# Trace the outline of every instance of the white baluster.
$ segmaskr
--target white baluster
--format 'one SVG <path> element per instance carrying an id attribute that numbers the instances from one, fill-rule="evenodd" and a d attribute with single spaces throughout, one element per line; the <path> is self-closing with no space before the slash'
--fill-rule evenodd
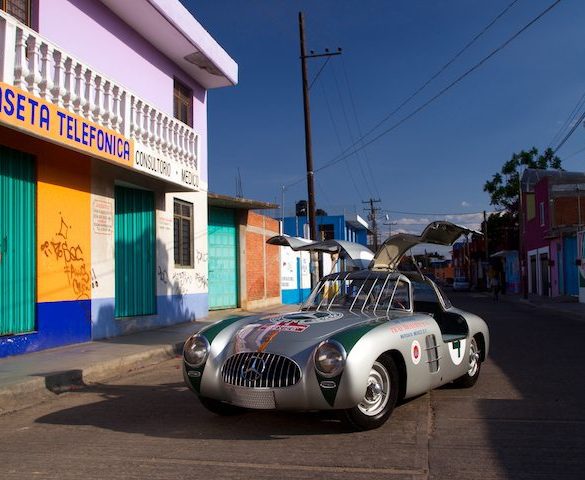
<path id="1" fill-rule="evenodd" d="M 103 81 L 103 108 L 101 116 L 101 121 L 103 125 L 107 128 L 112 128 L 111 122 L 112 112 L 112 106 L 111 85 L 112 85 L 110 81 Z"/>
<path id="2" fill-rule="evenodd" d="M 138 100 L 135 105 L 134 117 L 134 121 L 132 122 L 133 128 L 132 130 L 133 136 L 136 140 L 140 140 L 143 132 L 142 123 L 143 105 L 142 101 Z"/>
<path id="3" fill-rule="evenodd" d="M 142 126 L 142 136 L 141 140 L 144 145 L 148 145 L 149 135 L 149 115 L 151 107 L 148 105 L 144 103 L 143 105 Z"/>
<path id="4" fill-rule="evenodd" d="M 53 73 L 53 86 L 51 90 L 52 101 L 60 107 L 64 107 L 64 97 L 66 94 L 65 88 L 66 66 L 64 65 L 63 56 L 61 52 L 57 50 L 53 50 L 53 62 L 54 66 Z"/>
<path id="5" fill-rule="evenodd" d="M 27 87 L 26 78 L 29 75 L 27 53 L 27 43 L 29 35 L 28 33 L 19 28 L 17 29 L 16 46 L 15 66 L 14 73 L 14 80 L 15 86 L 26 91 Z"/>
<path id="6" fill-rule="evenodd" d="M 157 111 L 153 108 L 151 108 L 150 113 L 148 118 L 149 126 L 149 146 L 154 149 L 156 137 L 156 117 Z"/>
<path id="7" fill-rule="evenodd" d="M 161 145 L 163 140 L 162 137 L 162 112 L 158 111 L 160 112 L 157 112 L 155 122 L 156 122 L 155 135 L 155 146 L 156 150 L 160 153 L 161 149 Z"/>
<path id="8" fill-rule="evenodd" d="M 169 147 L 169 119 L 165 114 L 162 119 L 162 131 L 161 135 L 162 139 L 161 149 L 163 156 L 167 156 L 168 155 Z"/>
<path id="9" fill-rule="evenodd" d="M 119 125 L 120 119 L 120 89 L 118 86 L 114 86 L 112 90 L 112 114 L 110 120 L 112 129 L 121 133 L 121 129 Z"/>
<path id="10" fill-rule="evenodd" d="M 95 108 L 95 102 L 94 104 L 95 96 L 95 82 L 96 76 L 94 72 L 89 68 L 85 66 L 84 73 L 85 83 L 85 87 L 83 96 L 85 101 L 82 111 L 85 118 L 90 119 Z"/>
<path id="11" fill-rule="evenodd" d="M 34 35 L 30 35 L 27 42 L 27 46 L 28 68 L 29 72 L 25 79 L 27 82 L 27 88 L 33 95 L 38 96 L 40 95 L 40 91 L 39 84 L 42 78 L 40 71 L 40 41 Z"/>
<path id="12" fill-rule="evenodd" d="M 67 57 L 64 62 L 64 84 L 63 103 L 63 107 L 71 111 L 73 110 L 73 101 L 75 98 L 75 73 L 72 59 L 69 57 Z"/>
<path id="13" fill-rule="evenodd" d="M 103 81 L 100 76 L 94 76 L 94 90 L 92 98 L 93 100 L 93 107 L 91 111 L 91 118 L 95 123 L 100 123 L 101 117 L 103 110 L 102 104 L 103 100 L 103 87 L 102 83 Z"/>
<path id="14" fill-rule="evenodd" d="M 73 111 L 80 116 L 84 107 L 86 103 L 84 96 L 85 88 L 85 77 L 83 73 L 83 66 L 79 63 L 76 62 L 74 69 L 74 95 L 72 98 Z"/>
<path id="15" fill-rule="evenodd" d="M 53 69 L 54 67 L 52 62 L 53 58 L 53 48 L 44 43 L 40 46 L 41 58 L 41 64 L 40 69 L 41 75 L 41 79 L 39 83 L 40 97 L 48 101 L 52 101 L 52 95 L 51 91 L 53 87 Z"/>
<path id="16" fill-rule="evenodd" d="M 177 120 L 173 120 L 172 127 L 172 152 L 173 158 L 179 160 L 178 155 L 179 148 L 178 143 L 178 135 L 179 123 Z"/>
<path id="17" fill-rule="evenodd" d="M 127 92 L 120 90 L 120 130 L 122 134 L 128 138 L 135 138 L 134 134 L 136 111 L 136 99 Z"/>

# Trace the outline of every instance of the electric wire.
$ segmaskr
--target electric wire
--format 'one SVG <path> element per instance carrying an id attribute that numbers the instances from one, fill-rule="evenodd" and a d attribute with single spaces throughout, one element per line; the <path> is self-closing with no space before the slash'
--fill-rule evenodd
<path id="1" fill-rule="evenodd" d="M 577 128 L 585 119 L 585 111 L 583 111 L 583 112 L 563 139 L 554 150 L 555 155 L 559 149 L 566 143 L 566 141 L 570 138 Z"/>
<path id="2" fill-rule="evenodd" d="M 358 117 L 353 94 L 347 71 L 343 57 L 341 59 L 345 81 L 349 94 L 350 102 L 352 109 L 353 114 L 357 129 L 358 137 L 363 142 L 363 136 L 360 122 Z M 380 191 L 377 185 L 376 179 L 372 171 L 370 159 L 367 152 L 367 149 L 363 149 L 362 152 L 365 159 L 366 165 L 372 181 L 373 186 L 378 198 L 381 198 Z"/>
<path id="3" fill-rule="evenodd" d="M 330 119 L 337 141 L 340 150 L 343 150 L 341 139 L 332 111 L 325 87 L 321 81 L 321 88 L 322 92 Z M 351 169 L 347 160 L 348 159 L 344 159 L 346 164 L 348 173 L 352 184 L 359 198 L 363 198 L 355 180 L 352 169 Z"/>
<path id="4" fill-rule="evenodd" d="M 502 17 L 518 2 L 518 0 L 514 0 L 503 10 L 487 25 L 478 33 L 446 63 L 425 82 L 406 98 L 393 110 L 385 117 L 381 120 L 364 135 L 364 138 L 367 137 L 376 130 L 384 123 L 401 110 L 406 105 L 419 94 L 434 80 L 438 77 L 450 66 L 498 21 Z M 348 148 L 352 148 L 355 144 Z"/>
<path id="5" fill-rule="evenodd" d="M 357 148 L 350 152 L 347 151 L 355 146 L 355 143 L 346 150 L 346 152 L 338 156 L 316 169 L 315 173 L 331 166 L 350 156 L 356 151 L 364 148 L 370 145 L 397 128 L 433 103 L 439 98 L 458 84 L 464 79 L 479 68 L 505 48 L 528 29 L 556 7 L 562 0 L 556 0 L 499 46 L 493 50 L 470 68 L 420 106 L 387 129 L 382 132 L 370 140 L 364 143 L 361 147 Z M 304 180 L 304 177 L 288 184 L 293 185 Z"/>
<path id="6" fill-rule="evenodd" d="M 360 150 L 373 143 L 394 130 L 423 110 L 458 84 L 464 79 L 482 66 L 543 17 L 559 4 L 562 0 L 556 0 L 523 27 L 510 37 L 503 43 L 488 54 L 445 87 L 413 111 L 373 138 L 364 143 L 362 146 L 331 160 L 314 171 L 317 172 L 333 165 L 339 162 L 346 156 L 352 155 L 356 151 Z"/>
<path id="7" fill-rule="evenodd" d="M 345 106 L 339 85 L 338 79 L 334 69 L 331 69 L 332 74 L 334 81 L 335 88 L 339 99 L 339 103 L 343 116 L 350 140 L 353 142 L 354 136 L 348 118 Z M 370 198 L 374 196 L 370 183 L 367 178 L 365 172 L 362 161 L 360 157 L 359 152 L 356 152 L 355 155 L 361 174 L 367 189 L 370 195 Z"/>
<path id="8" fill-rule="evenodd" d="M 585 92 L 584 92 L 565 121 L 550 142 L 549 141 L 548 147 L 550 147 L 556 143 L 562 136 L 566 129 L 573 125 L 575 118 L 585 105 Z"/>

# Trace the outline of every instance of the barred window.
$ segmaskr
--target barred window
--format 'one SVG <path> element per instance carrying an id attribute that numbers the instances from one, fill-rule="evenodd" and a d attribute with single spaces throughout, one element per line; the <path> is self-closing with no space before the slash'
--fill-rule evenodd
<path id="1" fill-rule="evenodd" d="M 193 267 L 193 204 L 180 200 L 174 199 L 174 262 L 176 267 Z"/>
<path id="2" fill-rule="evenodd" d="M 174 81 L 174 117 L 191 127 L 193 126 L 193 94 L 192 90 L 176 79 Z"/>
<path id="3" fill-rule="evenodd" d="M 0 8 L 5 11 L 9 14 L 13 16 L 21 22 L 29 26 L 31 25 L 31 0 L 0 0 Z"/>

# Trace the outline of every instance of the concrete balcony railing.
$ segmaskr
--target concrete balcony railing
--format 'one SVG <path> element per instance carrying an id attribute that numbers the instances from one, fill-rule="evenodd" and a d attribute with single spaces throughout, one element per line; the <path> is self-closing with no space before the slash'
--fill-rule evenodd
<path id="1" fill-rule="evenodd" d="M 18 88 L 55 105 L 118 133 L 144 147 L 152 154 L 177 163 L 194 172 L 198 172 L 198 134 L 190 127 L 154 107 L 117 82 L 107 77 L 50 42 L 12 17 L 0 11 L 0 81 Z"/>

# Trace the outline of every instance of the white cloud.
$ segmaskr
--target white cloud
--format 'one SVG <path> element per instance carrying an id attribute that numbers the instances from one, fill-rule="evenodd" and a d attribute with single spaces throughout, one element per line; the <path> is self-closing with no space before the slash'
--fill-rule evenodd
<path id="1" fill-rule="evenodd" d="M 461 202 L 461 206 L 464 207 L 470 207 L 471 205 L 470 203 L 464 200 L 464 201 Z"/>

